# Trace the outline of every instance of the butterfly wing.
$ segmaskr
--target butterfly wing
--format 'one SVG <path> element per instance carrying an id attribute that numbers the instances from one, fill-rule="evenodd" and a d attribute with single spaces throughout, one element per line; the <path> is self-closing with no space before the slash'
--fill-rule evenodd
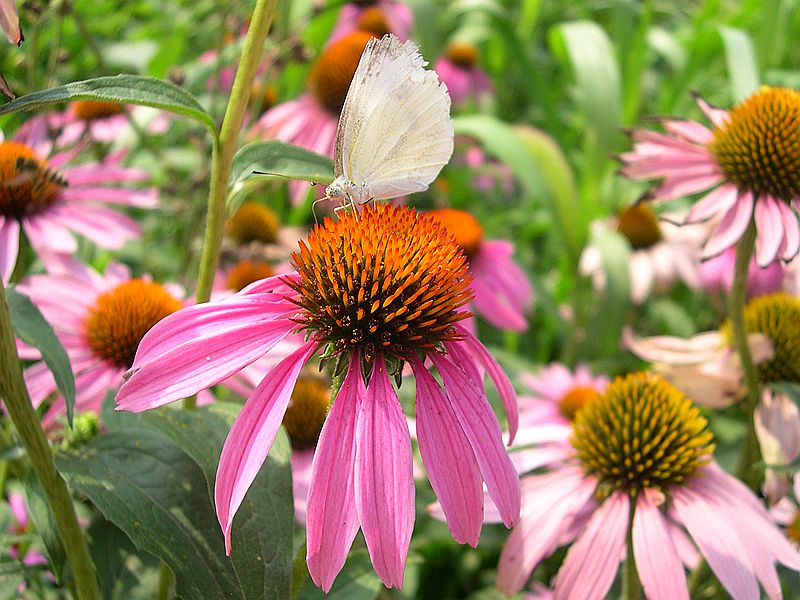
<path id="1" fill-rule="evenodd" d="M 448 161 L 453 151 L 453 129 L 450 117 L 450 99 L 445 85 L 440 82 L 436 73 L 425 69 L 426 64 L 413 41 L 401 42 L 391 34 L 379 40 L 370 40 L 363 53 L 347 95 L 337 129 L 335 152 L 335 173 L 358 185 L 367 184 L 377 200 L 425 190 Z"/>

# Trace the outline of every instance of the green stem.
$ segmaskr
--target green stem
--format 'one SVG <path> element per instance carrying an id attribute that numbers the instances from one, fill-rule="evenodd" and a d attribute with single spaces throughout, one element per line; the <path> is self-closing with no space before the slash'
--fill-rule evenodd
<path id="1" fill-rule="evenodd" d="M 160 600 L 169 600 L 172 596 L 171 592 L 174 580 L 174 576 L 168 565 L 162 561 L 160 565 L 159 582 L 158 594 L 157 599 Z"/>
<path id="2" fill-rule="evenodd" d="M 707 597 L 705 592 L 706 584 L 713 578 L 713 574 L 710 569 L 707 562 L 704 559 L 700 564 L 690 575 L 688 581 L 689 597 L 694 599 L 703 597 Z"/>
<path id="3" fill-rule="evenodd" d="M 756 235 L 756 227 L 752 217 L 744 234 L 737 244 L 734 277 L 730 297 L 730 315 L 734 344 L 742 366 L 747 393 L 741 404 L 747 420 L 747 432 L 740 453 L 736 472 L 736 476 L 743 480 L 751 489 L 758 491 L 761 477 L 759 466 L 760 452 L 755 433 L 753 415 L 760 398 L 760 389 L 758 375 L 747 341 L 747 333 L 745 325 L 744 312 L 747 296 L 747 281 L 749 264 L 754 250 Z"/>
<path id="4" fill-rule="evenodd" d="M 264 44 L 274 12 L 277 0 L 257 0 L 244 45 L 238 67 L 218 138 L 214 140 L 211 169 L 206 228 L 195 297 L 197 304 L 209 301 L 222 239 L 228 195 L 228 183 L 234 152 L 247 108 L 252 85 L 263 51 Z M 191 409 L 196 408 L 196 397 L 184 400 L 184 408 Z"/>
<path id="5" fill-rule="evenodd" d="M 100 600 L 101 596 L 94 565 L 77 519 L 72 499 L 65 481 L 55 468 L 52 454 L 39 420 L 33 409 L 24 381 L 16 349 L 10 317 L 4 289 L 0 285 L 0 396 L 24 446 L 35 473 L 39 480 L 53 515 L 73 576 L 78 598 L 82 600 Z"/>
<path id="6" fill-rule="evenodd" d="M 632 533 L 635 508 L 635 498 L 630 498 L 631 506 L 626 539 L 626 558 L 623 569 L 623 577 L 622 600 L 640 600 L 641 586 L 635 562 Z"/>

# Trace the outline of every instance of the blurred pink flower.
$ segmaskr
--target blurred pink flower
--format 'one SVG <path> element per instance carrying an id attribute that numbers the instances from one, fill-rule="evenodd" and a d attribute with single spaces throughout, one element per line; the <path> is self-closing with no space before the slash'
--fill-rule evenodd
<path id="1" fill-rule="evenodd" d="M 700 249 L 707 234 L 706 226 L 700 225 L 677 226 L 674 222 L 678 217 L 666 214 L 661 221 L 644 202 L 623 209 L 618 217 L 607 221 L 596 221 L 592 226 L 595 231 L 612 226 L 627 239 L 632 247 L 629 265 L 632 302 L 642 304 L 654 290 L 663 291 L 679 279 L 692 289 L 699 285 L 698 264 Z M 585 275 L 593 277 L 594 285 L 598 288 L 605 287 L 605 276 L 601 252 L 596 245 L 587 245 L 580 259 L 580 270 Z"/>
<path id="2" fill-rule="evenodd" d="M 404 362 L 410 363 L 417 384 L 416 411 L 420 450 L 433 488 L 442 504 L 455 540 L 477 545 L 482 520 L 484 479 L 506 526 L 515 524 L 519 509 L 518 478 L 502 443 L 500 427 L 484 393 L 482 369 L 488 373 L 501 393 L 512 439 L 517 425 L 516 398 L 506 375 L 480 342 L 458 325 L 460 307 L 469 300 L 469 277 L 463 255 L 445 229 L 434 219 L 403 207 L 375 204 L 317 226 L 292 259 L 298 272 L 257 282 L 231 298 L 183 309 L 162 321 L 147 334 L 139 345 L 129 378 L 117 395 L 118 409 L 137 412 L 163 405 L 218 383 L 264 355 L 289 334 L 305 331 L 305 341 L 266 375 L 247 400 L 224 445 L 217 473 L 215 495 L 217 515 L 230 553 L 232 519 L 270 449 L 303 366 L 319 351 L 347 359 L 346 376 L 325 420 L 314 455 L 306 519 L 308 568 L 314 581 L 327 592 L 345 560 L 358 528 L 362 529 L 375 570 L 387 586 L 401 587 L 414 519 L 414 491 L 409 429 L 389 376 L 399 376 Z M 423 358 L 430 359 L 443 379 L 441 386 L 424 365 Z"/>
<path id="3" fill-rule="evenodd" d="M 784 528 L 784 534 L 795 547 L 800 547 L 800 509 L 797 504 L 796 500 L 800 498 L 800 478 L 795 478 L 793 488 L 795 501 L 785 496 L 769 509 L 769 513 L 773 520 Z"/>
<path id="4" fill-rule="evenodd" d="M 52 254 L 72 254 L 78 249 L 73 233 L 79 233 L 103 248 L 120 249 L 127 240 L 140 236 L 140 226 L 131 218 L 106 206 L 115 205 L 151 208 L 156 207 L 158 196 L 155 189 L 137 189 L 110 187 L 113 183 L 141 181 L 149 177 L 148 173 L 121 166 L 123 154 L 110 155 L 102 161 L 68 168 L 63 165 L 75 155 L 75 150 L 50 156 L 52 145 L 46 137 L 47 129 L 44 119 L 33 119 L 21 127 L 13 141 L 0 141 L 0 252 L 0 278 L 6 283 L 14 268 L 18 254 L 20 227 L 46 267 Z"/>
<path id="5" fill-rule="evenodd" d="M 526 274 L 513 259 L 514 247 L 512 242 L 504 240 L 484 240 L 483 229 L 472 215 L 464 211 L 448 208 L 429 211 L 427 213 L 441 222 L 455 238 L 460 247 L 466 255 L 472 277 L 472 289 L 474 297 L 470 307 L 493 325 L 501 329 L 524 331 L 528 326 L 526 315 L 531 309 L 533 304 L 533 290 Z"/>
<path id="6" fill-rule="evenodd" d="M 27 506 L 23 494 L 17 491 L 13 491 L 8 494 L 8 502 L 11 512 L 13 520 L 9 527 L 9 533 L 16 535 L 22 534 L 29 531 L 29 518 Z M 18 545 L 11 545 L 8 549 L 8 553 L 12 558 L 21 559 L 23 564 L 27 566 L 34 566 L 47 565 L 49 560 L 40 552 L 34 549 L 27 549 L 21 557 Z"/>
<path id="7" fill-rule="evenodd" d="M 774 504 L 786 495 L 796 477 L 795 470 L 789 467 L 800 455 L 800 412 L 794 402 L 787 395 L 769 390 L 763 390 L 761 399 L 754 413 L 754 424 L 761 451 L 761 456 L 767 467 L 765 471 L 764 493 L 770 504 Z"/>
<path id="8" fill-rule="evenodd" d="M 496 190 L 506 195 L 512 195 L 515 185 L 512 170 L 504 163 L 489 159 L 478 145 L 472 145 L 464 152 L 462 157 L 454 157 L 453 162 L 457 164 L 460 158 L 468 167 L 474 171 L 473 184 L 476 189 L 485 192 Z"/>
<path id="9" fill-rule="evenodd" d="M 49 127 L 60 132 L 57 141 L 58 147 L 65 147 L 77 143 L 85 134 L 93 141 L 103 143 L 113 143 L 132 130 L 130 121 L 136 115 L 141 115 L 151 109 L 125 106 L 114 102 L 101 102 L 84 100 L 71 103 L 65 111 L 47 114 L 47 122 Z M 169 125 L 168 117 L 163 112 L 156 112 L 142 127 L 150 134 L 164 133 Z"/>
<path id="10" fill-rule="evenodd" d="M 700 287 L 709 291 L 724 291 L 729 294 L 732 286 L 736 252 L 735 248 L 729 248 L 717 256 L 701 262 L 699 267 Z M 779 260 L 774 261 L 765 267 L 760 267 L 753 257 L 748 270 L 747 295 L 748 299 L 782 290 L 785 274 L 785 269 Z"/>
<path id="11" fill-rule="evenodd" d="M 488 76 L 477 64 L 478 52 L 472 44 L 457 41 L 448 44 L 444 55 L 437 60 L 434 68 L 446 85 L 454 105 L 462 104 L 468 101 L 476 101 L 482 96 L 493 91 L 492 83 Z"/>
<path id="12" fill-rule="evenodd" d="M 757 232 L 755 255 L 758 265 L 765 267 L 777 259 L 790 260 L 800 251 L 800 228 L 795 212 L 797 199 L 800 195 L 800 179 L 795 175 L 800 169 L 800 156 L 785 149 L 793 147 L 800 132 L 800 92 L 766 86 L 729 111 L 713 108 L 700 98 L 697 103 L 714 126 L 712 130 L 696 122 L 666 119 L 662 121 L 666 134 L 640 130 L 633 131 L 634 150 L 622 155 L 622 174 L 633 179 L 664 179 L 651 195 L 652 201 L 659 202 L 703 192 L 705 196 L 695 203 L 685 220 L 688 224 L 710 220 L 716 224 L 703 250 L 703 258 L 713 257 L 736 244 L 754 216 Z"/>
<path id="13" fill-rule="evenodd" d="M 760 582 L 770 599 L 781 597 L 776 562 L 800 571 L 800 556 L 779 531 L 756 497 L 739 481 L 725 473 L 712 459 L 713 439 L 697 409 L 679 392 L 652 374 L 642 373 L 614 380 L 600 398 L 579 411 L 573 426 L 572 444 L 576 454 L 546 474 L 529 476 L 522 480 L 523 508 L 519 525 L 510 534 L 499 561 L 497 587 L 510 596 L 523 588 L 537 564 L 561 546 L 572 542 L 553 584 L 554 598 L 603 599 L 613 584 L 625 551 L 631 513 L 633 549 L 638 574 L 647 600 L 689 599 L 684 565 L 697 566 L 697 553 L 684 531 L 688 533 L 723 586 L 735 598 L 758 599 Z M 621 429 L 611 426 L 620 418 L 633 425 Z M 646 414 L 647 427 L 636 426 Z"/>
<path id="14" fill-rule="evenodd" d="M 0 0 L 0 26 L 6 35 L 9 41 L 14 44 L 19 45 L 24 38 L 20 28 L 18 12 L 15 0 Z"/>
<path id="15" fill-rule="evenodd" d="M 165 287 L 143 278 L 132 279 L 126 266 L 111 262 L 102 274 L 75 260 L 62 258 L 51 274 L 30 276 L 16 287 L 18 291 L 28 296 L 52 326 L 68 355 L 75 377 L 76 395 L 75 412 L 99 412 L 106 393 L 120 384 L 124 373 L 132 364 L 137 345 L 146 331 L 162 318 L 181 308 L 180 289 Z M 59 394 L 51 372 L 44 362 L 39 362 L 24 370 L 25 381 L 34 407 L 38 407 L 55 392 L 55 398 L 41 421 L 44 429 L 53 429 L 65 412 L 64 398 Z M 20 343 L 18 350 L 21 358 L 31 360 L 40 359 L 39 351 Z"/>
<path id="16" fill-rule="evenodd" d="M 362 0 L 357 2 L 346 3 L 340 12 L 339 17 L 330 37 L 330 41 L 334 42 L 354 31 L 366 31 L 380 38 L 387 33 L 393 33 L 402 41 L 409 39 L 414 19 L 412 10 L 405 2 L 393 0 Z"/>

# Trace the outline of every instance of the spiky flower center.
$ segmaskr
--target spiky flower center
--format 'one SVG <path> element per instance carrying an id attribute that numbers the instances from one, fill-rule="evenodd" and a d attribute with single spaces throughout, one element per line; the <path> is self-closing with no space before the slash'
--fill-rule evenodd
<path id="1" fill-rule="evenodd" d="M 257 202 L 244 202 L 229 220 L 226 226 L 227 235 L 240 244 L 247 244 L 255 241 L 266 244 L 274 244 L 277 240 L 279 225 L 279 218 L 271 209 Z"/>
<path id="2" fill-rule="evenodd" d="M 469 302 L 471 277 L 465 257 L 453 237 L 438 220 L 409 208 L 377 204 L 364 207 L 360 213 L 349 212 L 336 221 L 326 218 L 323 224 L 314 228 L 306 241 L 300 243 L 300 250 L 291 256 L 300 277 L 298 282 L 286 280 L 300 295 L 296 302 L 302 309 L 297 321 L 321 342 L 327 344 L 324 357 L 354 350 L 368 363 L 378 351 L 391 359 L 401 360 L 437 348 L 442 342 L 459 338 L 453 324 L 471 315 L 458 309 Z"/>
<path id="3" fill-rule="evenodd" d="M 575 416 L 571 441 L 586 472 L 598 478 L 603 486 L 611 490 L 625 490 L 633 494 L 644 488 L 652 488 L 665 492 L 671 487 L 680 484 L 701 466 L 709 462 L 714 447 L 712 434 L 707 430 L 707 421 L 679 390 L 656 375 L 644 372 L 616 378 L 596 400 L 585 405 Z"/>
<path id="4" fill-rule="evenodd" d="M 713 131 L 713 138 L 708 147 L 727 178 L 741 189 L 750 191 L 758 195 L 769 195 L 788 202 L 800 194 L 800 94 L 796 90 L 765 87 L 731 110 L 728 121 Z"/>
<path id="5" fill-rule="evenodd" d="M 19 220 L 28 215 L 36 214 L 46 209 L 56 201 L 62 188 L 68 184 L 55 170 L 50 169 L 46 161 L 27 145 L 11 141 L 0 142 L 0 215 Z"/>
<path id="6" fill-rule="evenodd" d="M 244 259 L 232 266 L 228 272 L 226 279 L 226 287 L 230 290 L 238 292 L 256 281 L 271 277 L 275 274 L 274 268 L 269 263 L 262 261 L 255 261 L 248 259 Z"/>
<path id="7" fill-rule="evenodd" d="M 293 390 L 288 408 L 283 419 L 283 424 L 287 431 L 293 450 L 302 450 L 313 448 L 316 444 L 328 411 L 331 390 L 329 385 L 322 377 L 300 376 Z"/>
<path id="8" fill-rule="evenodd" d="M 77 101 L 73 104 L 75 115 L 80 119 L 87 121 L 101 119 L 123 113 L 123 106 L 115 102 L 97 101 L 83 100 Z"/>
<path id="9" fill-rule="evenodd" d="M 378 38 L 379 38 L 391 32 L 385 16 L 382 10 L 379 7 L 373 6 L 362 10 L 358 17 L 356 25 L 356 29 L 369 33 Z"/>
<path id="10" fill-rule="evenodd" d="M 476 64 L 478 56 L 478 52 L 474 45 L 461 41 L 453 41 L 447 47 L 446 52 L 446 56 L 453 64 L 466 69 L 472 68 Z"/>
<path id="11" fill-rule="evenodd" d="M 744 311 L 745 329 L 747 333 L 762 333 L 772 340 L 774 354 L 773 358 L 758 365 L 759 376 L 762 382 L 786 381 L 800 383 L 800 299 L 782 292 L 757 297 L 747 304 Z M 722 325 L 721 331 L 730 345 L 733 345 L 733 336 L 731 324 L 729 320 Z"/>
<path id="12" fill-rule="evenodd" d="M 662 240 L 663 236 L 656 215 L 650 206 L 643 201 L 620 210 L 618 220 L 617 231 L 626 237 L 634 250 L 650 248 Z"/>
<path id="13" fill-rule="evenodd" d="M 367 42 L 374 36 L 370 33 L 363 31 L 355 31 L 330 44 L 324 51 L 311 68 L 307 81 L 308 89 L 317 102 L 332 115 L 338 118 L 344 103 L 345 98 L 359 61 Z"/>
<path id="14" fill-rule="evenodd" d="M 559 401 L 559 411 L 566 419 L 573 420 L 577 412 L 587 404 L 600 396 L 599 392 L 594 388 L 590 386 L 578 386 L 569 390 Z"/>
<path id="15" fill-rule="evenodd" d="M 127 369 L 133 362 L 138 345 L 142 338 L 157 322 L 181 308 L 181 303 L 164 289 L 161 285 L 139 279 L 133 279 L 123 283 L 100 295 L 88 313 L 85 323 L 85 329 L 89 345 L 97 356 L 116 366 Z"/>
<path id="16" fill-rule="evenodd" d="M 445 208 L 436 210 L 429 211 L 428 214 L 432 216 L 443 224 L 446 228 L 455 238 L 459 246 L 467 256 L 471 256 L 478 250 L 483 238 L 483 229 L 475 217 L 464 211 L 456 209 Z"/>

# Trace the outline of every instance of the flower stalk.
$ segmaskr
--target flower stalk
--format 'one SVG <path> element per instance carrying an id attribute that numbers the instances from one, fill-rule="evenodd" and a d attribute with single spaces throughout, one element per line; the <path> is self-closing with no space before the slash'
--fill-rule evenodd
<path id="1" fill-rule="evenodd" d="M 623 575 L 622 586 L 623 584 L 622 596 L 623 600 L 639 600 L 641 593 L 641 583 L 638 574 L 635 561 L 633 542 L 633 522 L 636 504 L 635 497 L 631 496 L 631 507 L 626 538 L 626 556 L 623 568 Z"/>
<path id="2" fill-rule="evenodd" d="M 760 390 L 757 370 L 753 362 L 747 339 L 744 316 L 744 311 L 747 298 L 747 282 L 749 265 L 754 249 L 756 234 L 756 225 L 752 216 L 749 225 L 737 244 L 734 276 L 730 298 L 730 315 L 734 345 L 739 356 L 744 376 L 747 392 L 742 404 L 747 420 L 747 430 L 740 454 L 736 474 L 740 478 L 753 490 L 757 490 L 761 479 L 758 464 L 760 457 L 759 445 L 756 436 L 753 416 L 760 397 Z"/>
<path id="3" fill-rule="evenodd" d="M 74 505 L 65 481 L 56 469 L 51 451 L 37 416 L 34 411 L 25 385 L 17 354 L 9 311 L 3 286 L 0 286 L 0 396 L 24 446 L 47 499 L 72 572 L 77 597 L 81 600 L 101 600 L 101 594 L 94 566 L 74 509 Z"/>
<path id="4" fill-rule="evenodd" d="M 206 227 L 195 297 L 197 304 L 209 301 L 223 234 L 228 196 L 228 182 L 237 141 L 248 105 L 252 85 L 263 51 L 264 42 L 273 18 L 277 0 L 257 0 L 252 19 L 247 33 L 232 89 L 218 137 L 214 139 L 212 158 Z M 184 408 L 192 409 L 196 407 L 196 398 L 189 398 L 184 401 Z"/>

